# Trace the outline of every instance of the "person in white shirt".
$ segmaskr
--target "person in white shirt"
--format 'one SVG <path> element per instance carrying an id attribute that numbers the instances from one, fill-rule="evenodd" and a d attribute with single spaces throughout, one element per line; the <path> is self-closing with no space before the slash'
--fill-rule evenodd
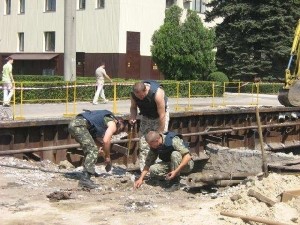
<path id="1" fill-rule="evenodd" d="M 12 68 L 13 60 L 10 56 L 6 59 L 8 60 L 6 64 L 3 67 L 2 75 L 3 89 L 3 106 L 6 107 L 10 107 L 10 102 L 12 97 L 14 93 L 14 81 L 12 73 Z"/>
<path id="2" fill-rule="evenodd" d="M 96 80 L 97 89 L 94 96 L 93 100 L 93 104 L 95 105 L 98 104 L 98 100 L 99 96 L 100 95 L 103 100 L 103 103 L 107 103 L 108 101 L 105 96 L 104 89 L 104 81 L 106 77 L 111 82 L 112 82 L 111 78 L 108 76 L 105 70 L 105 64 L 103 61 L 98 68 L 97 68 L 95 72 Z"/>

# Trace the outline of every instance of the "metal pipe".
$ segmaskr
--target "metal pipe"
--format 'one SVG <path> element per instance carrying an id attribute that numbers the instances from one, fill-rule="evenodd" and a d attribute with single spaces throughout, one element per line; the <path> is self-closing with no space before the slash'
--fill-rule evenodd
<path id="1" fill-rule="evenodd" d="M 22 153 L 36 152 L 43 151 L 63 150 L 66 149 L 78 148 L 81 146 L 78 144 L 66 144 L 68 145 L 51 146 L 35 148 L 23 149 L 12 150 L 8 150 L 0 151 L 0 155 L 8 155 Z M 123 143 L 127 143 L 128 141 L 128 139 L 125 139 L 121 140 L 115 140 L 111 142 L 112 144 Z M 137 141 L 140 139 L 138 138 L 134 138 L 130 141 Z"/>
<path id="2" fill-rule="evenodd" d="M 192 136 L 205 135 L 221 133 L 229 133 L 233 131 L 243 130 L 252 129 L 258 129 L 258 126 L 256 126 L 252 125 L 254 126 L 239 127 L 235 127 L 227 129 L 221 130 L 209 131 L 205 131 L 193 133 L 182 134 L 182 136 Z M 295 126 L 300 125 L 300 122 L 296 122 L 291 123 L 279 123 L 273 124 L 261 125 L 261 128 L 273 128 L 282 127 Z"/>

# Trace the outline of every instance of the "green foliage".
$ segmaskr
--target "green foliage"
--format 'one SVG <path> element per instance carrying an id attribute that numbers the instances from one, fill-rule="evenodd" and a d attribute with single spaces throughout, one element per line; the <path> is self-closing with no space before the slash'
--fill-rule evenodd
<path id="1" fill-rule="evenodd" d="M 183 23 L 180 23 L 180 19 L 182 15 L 182 9 L 175 5 L 167 9 L 164 24 L 156 31 L 152 37 L 152 42 L 151 51 L 153 60 L 157 65 L 160 71 L 164 74 L 166 79 L 181 80 L 206 80 L 209 73 L 215 70 L 214 57 L 215 55 L 213 51 L 214 43 L 214 31 L 205 28 L 196 12 L 192 11 L 188 11 L 186 19 Z"/>
<path id="2" fill-rule="evenodd" d="M 78 102 L 82 101 L 89 102 L 92 100 L 95 92 L 95 80 L 93 79 L 80 78 L 79 76 L 77 82 L 52 81 L 43 81 L 48 79 L 48 76 L 35 76 L 37 81 L 24 81 L 25 77 L 22 77 L 23 81 L 16 81 L 16 88 L 15 93 L 16 103 L 20 104 L 22 95 L 22 103 L 53 103 Z M 186 98 L 190 96 L 191 98 L 198 97 L 221 97 L 223 94 L 223 82 L 224 74 L 218 72 L 210 74 L 210 76 L 215 77 L 215 81 L 178 81 L 170 80 L 158 81 L 161 83 L 166 94 L 170 98 Z M 279 90 L 283 87 L 283 83 L 250 83 L 230 82 L 226 84 L 226 92 L 238 92 L 240 85 L 241 89 L 240 92 L 251 93 L 257 93 L 255 92 L 270 94 L 277 94 Z M 116 87 L 116 96 L 117 100 L 129 99 L 132 89 L 132 85 L 136 82 L 135 80 L 127 81 L 119 79 L 117 83 L 114 79 L 114 84 L 106 83 L 104 87 L 106 97 L 113 100 L 115 87 Z M 0 98 L 2 98 L 4 92 L 0 92 Z M 27 77 L 29 79 L 34 79 L 33 77 Z"/>
<path id="3" fill-rule="evenodd" d="M 222 1 L 214 0 L 206 6 L 212 7 L 212 10 L 206 12 L 206 21 L 210 22 L 218 18 L 222 18 L 222 22 L 217 24 L 216 29 L 216 46 L 217 50 L 216 59 L 216 63 L 218 70 L 225 72 L 231 80 L 252 81 L 254 77 L 261 77 L 263 81 L 270 80 L 284 80 L 284 72 L 287 64 L 297 22 L 300 17 L 299 1 L 285 0 L 240 0 L 242 1 L 230 0 Z"/>
<path id="4" fill-rule="evenodd" d="M 32 81 L 33 82 L 44 82 L 53 81 L 55 82 L 60 81 L 64 81 L 64 77 L 60 76 L 56 76 L 36 75 L 14 75 L 14 79 L 16 82 L 20 82 L 24 81 L 28 82 Z"/>
<path id="5" fill-rule="evenodd" d="M 242 91 L 243 92 L 250 93 L 254 93 L 254 94 L 258 93 L 263 94 L 278 94 L 278 93 L 280 89 L 281 91 L 283 83 L 251 83 L 251 84 L 243 86 Z"/>
<path id="6" fill-rule="evenodd" d="M 210 74 L 209 73 L 208 80 L 210 81 L 214 81 L 223 83 L 225 82 L 229 82 L 229 80 L 227 76 L 222 72 L 218 71 L 214 72 Z"/>

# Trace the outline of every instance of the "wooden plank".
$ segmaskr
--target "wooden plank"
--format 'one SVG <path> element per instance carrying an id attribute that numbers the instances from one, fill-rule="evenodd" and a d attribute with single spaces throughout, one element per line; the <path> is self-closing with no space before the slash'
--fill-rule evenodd
<path id="1" fill-rule="evenodd" d="M 293 160 L 285 161 L 269 164 L 268 163 L 268 167 L 271 169 L 274 169 L 288 171 L 293 171 L 295 172 L 300 171 L 300 159 L 297 159 Z"/>
<path id="2" fill-rule="evenodd" d="M 253 189 L 249 189 L 248 194 L 247 192 L 248 196 L 255 197 L 258 201 L 263 202 L 270 206 L 272 206 L 276 204 L 276 201 L 273 200 L 254 190 Z"/>
<path id="3" fill-rule="evenodd" d="M 300 188 L 298 189 L 286 191 L 283 192 L 282 195 L 281 201 L 284 202 L 290 201 L 291 199 L 296 198 L 300 198 Z"/>
<path id="4" fill-rule="evenodd" d="M 245 221 L 253 221 L 265 224 L 272 225 L 288 225 L 288 224 L 275 221 L 269 219 L 261 218 L 263 217 L 251 216 L 243 215 L 235 213 L 229 212 L 221 212 L 220 214 L 225 216 L 239 218 Z"/>

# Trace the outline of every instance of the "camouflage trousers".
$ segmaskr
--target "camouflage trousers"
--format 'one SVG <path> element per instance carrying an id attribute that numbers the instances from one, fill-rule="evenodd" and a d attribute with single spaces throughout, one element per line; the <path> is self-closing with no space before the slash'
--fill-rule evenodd
<path id="1" fill-rule="evenodd" d="M 180 152 L 176 151 L 173 151 L 171 155 L 171 161 L 169 162 L 165 162 L 161 161 L 157 163 L 156 163 L 150 167 L 150 177 L 158 178 L 160 179 L 164 179 L 167 173 L 176 169 L 180 164 L 182 160 L 182 156 Z M 189 161 L 189 162 L 181 171 L 182 174 L 188 173 L 193 169 L 194 165 L 194 161 L 192 160 Z"/>
<path id="2" fill-rule="evenodd" d="M 145 165 L 145 161 L 150 148 L 148 144 L 145 139 L 145 135 L 150 131 L 157 131 L 159 127 L 159 119 L 151 119 L 145 116 L 142 116 L 140 120 L 141 121 L 140 124 L 139 134 L 140 138 L 139 143 L 139 162 L 140 170 L 142 171 Z M 169 112 L 168 108 L 167 108 L 165 116 L 165 125 L 164 132 L 168 131 L 169 117 Z"/>
<path id="3" fill-rule="evenodd" d="M 97 161 L 98 157 L 98 148 L 94 140 L 89 132 L 87 128 L 86 120 L 85 120 L 81 118 L 75 118 L 75 119 L 71 121 L 68 127 L 69 132 L 75 139 L 80 145 L 83 151 L 85 156 L 84 165 L 84 170 L 88 171 L 89 173 L 94 174 L 95 172 L 95 165 Z"/>

